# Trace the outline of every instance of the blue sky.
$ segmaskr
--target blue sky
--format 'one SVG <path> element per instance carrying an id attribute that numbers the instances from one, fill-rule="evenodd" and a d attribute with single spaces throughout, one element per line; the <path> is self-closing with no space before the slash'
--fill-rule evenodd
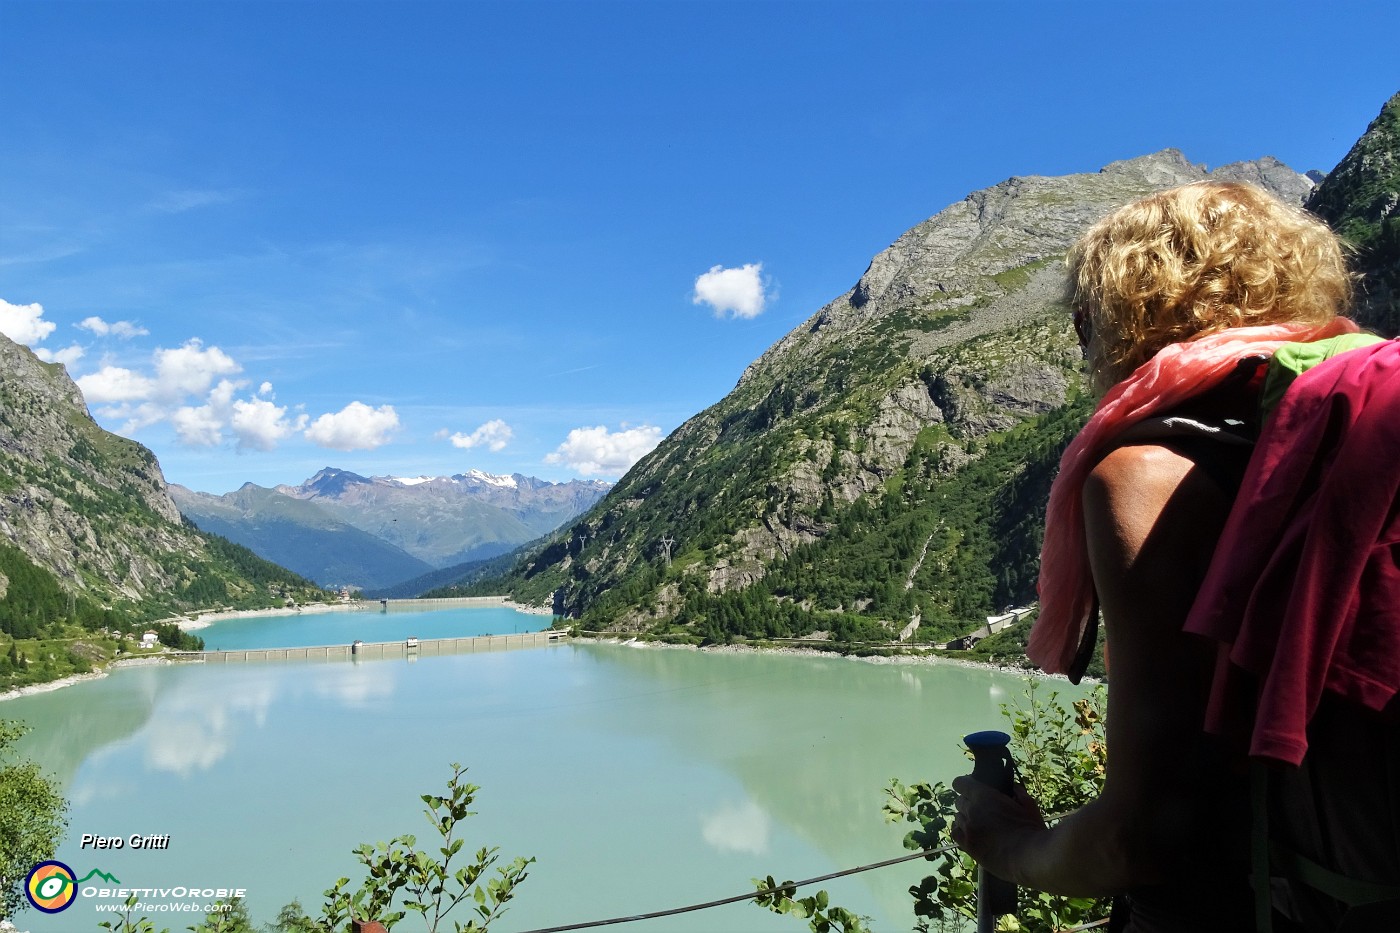
<path id="1" fill-rule="evenodd" d="M 1400 34 L 1400 4 L 1187 3 L 573 2 L 0 2 L 0 330 L 69 367 L 101 424 L 152 447 L 171 481 L 218 494 L 244 483 L 297 483 L 327 464 L 365 474 L 438 475 L 467 471 L 613 479 L 671 430 L 730 391 L 749 361 L 858 279 L 871 257 L 913 225 L 972 192 L 1015 175 L 1083 172 L 1170 146 L 1209 166 L 1272 154 L 1299 170 L 1332 168 L 1400 84 L 1400 58 L 1378 37 Z"/>

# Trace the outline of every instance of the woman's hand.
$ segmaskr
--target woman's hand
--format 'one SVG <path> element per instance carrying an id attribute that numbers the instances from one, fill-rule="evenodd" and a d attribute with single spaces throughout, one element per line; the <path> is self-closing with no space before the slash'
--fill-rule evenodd
<path id="1" fill-rule="evenodd" d="M 958 795 L 955 821 L 950 830 L 953 839 L 962 849 L 994 875 L 1014 881 L 1015 854 L 1029 839 L 1031 834 L 1045 832 L 1046 825 L 1037 805 L 1020 783 L 1014 784 L 1012 795 L 1007 795 L 969 775 L 955 778 L 951 785 Z"/>

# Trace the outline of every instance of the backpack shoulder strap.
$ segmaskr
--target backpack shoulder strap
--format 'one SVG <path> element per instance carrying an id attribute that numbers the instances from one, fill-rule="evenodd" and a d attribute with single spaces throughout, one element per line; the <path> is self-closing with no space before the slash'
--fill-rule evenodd
<path id="1" fill-rule="evenodd" d="M 1251 879 L 1255 900 L 1256 933 L 1273 933 L 1273 877 L 1304 884 L 1346 906 L 1347 911 L 1337 931 L 1366 930 L 1370 917 L 1400 915 L 1400 885 L 1373 882 L 1339 873 L 1302 854 L 1270 833 L 1269 820 L 1271 775 L 1280 765 L 1254 757 L 1250 763 L 1251 833 Z M 1307 780 L 1308 770 L 1306 763 L 1297 773 Z"/>

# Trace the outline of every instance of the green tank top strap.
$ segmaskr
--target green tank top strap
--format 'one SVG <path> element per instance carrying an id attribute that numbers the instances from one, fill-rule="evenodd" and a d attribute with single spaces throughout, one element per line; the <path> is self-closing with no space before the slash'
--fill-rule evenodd
<path id="1" fill-rule="evenodd" d="M 1324 361 L 1347 351 L 1384 341 L 1381 337 L 1371 333 L 1359 332 L 1341 335 L 1323 340 L 1306 343 L 1290 343 L 1282 345 L 1271 358 L 1268 364 L 1260 399 L 1261 421 L 1267 419 L 1287 389 L 1300 374 Z"/>

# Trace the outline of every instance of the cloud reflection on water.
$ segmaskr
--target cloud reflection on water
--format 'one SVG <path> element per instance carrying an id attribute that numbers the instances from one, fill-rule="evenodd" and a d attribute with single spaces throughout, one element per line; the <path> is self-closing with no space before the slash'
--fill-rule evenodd
<path id="1" fill-rule="evenodd" d="M 396 665 L 378 662 L 374 663 L 337 664 L 315 668 L 310 687 L 317 696 L 338 702 L 352 708 L 366 708 L 376 703 L 381 703 L 391 698 L 397 689 Z"/>
<path id="2" fill-rule="evenodd" d="M 747 799 L 741 803 L 725 802 L 710 814 L 701 816 L 702 836 L 708 845 L 721 852 L 732 852 L 758 855 L 767 854 L 770 849 L 771 819 L 768 813 L 751 800 Z"/>
<path id="3" fill-rule="evenodd" d="M 147 731 L 145 761 L 149 769 L 173 773 L 182 777 L 211 768 L 230 752 L 240 723 L 249 722 L 260 729 L 266 724 L 269 709 L 277 693 L 274 678 L 266 677 L 242 684 L 237 692 L 215 695 L 204 689 L 184 691 L 176 690 L 163 699 Z"/>

